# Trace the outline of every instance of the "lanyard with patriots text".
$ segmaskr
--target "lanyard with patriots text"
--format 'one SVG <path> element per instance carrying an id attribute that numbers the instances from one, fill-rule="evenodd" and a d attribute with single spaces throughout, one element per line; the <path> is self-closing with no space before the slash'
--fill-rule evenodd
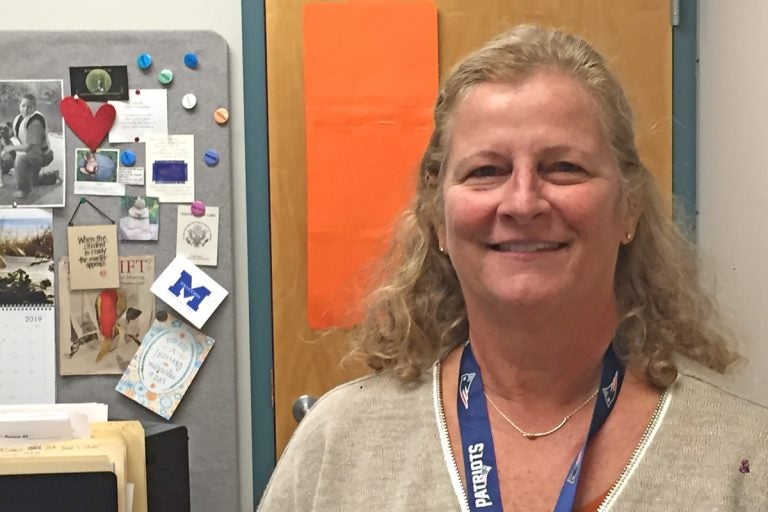
<path id="1" fill-rule="evenodd" d="M 481 511 L 496 512 L 502 511 L 501 496 L 491 429 L 479 366 L 474 357 L 470 344 L 466 343 L 462 354 L 460 366 L 457 405 L 465 471 L 466 489 L 471 512 Z M 588 433 L 580 451 L 571 464 L 554 510 L 556 512 L 572 512 L 581 470 L 581 465 L 588 443 L 599 430 L 610 414 L 618 396 L 624 376 L 624 369 L 614 352 L 611 343 L 604 356 L 599 390 Z"/>

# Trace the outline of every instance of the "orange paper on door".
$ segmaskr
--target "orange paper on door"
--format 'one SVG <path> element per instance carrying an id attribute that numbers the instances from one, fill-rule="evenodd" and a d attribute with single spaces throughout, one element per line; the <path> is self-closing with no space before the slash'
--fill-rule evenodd
<path id="1" fill-rule="evenodd" d="M 432 129 L 432 108 L 438 85 L 437 9 L 432 1 L 372 1 L 335 3 L 309 3 L 304 8 L 304 62 L 307 174 L 307 247 L 308 323 L 314 329 L 351 326 L 360 319 L 363 287 L 368 283 L 371 266 L 386 250 L 394 222 L 413 196 L 420 157 L 425 148 Z"/>

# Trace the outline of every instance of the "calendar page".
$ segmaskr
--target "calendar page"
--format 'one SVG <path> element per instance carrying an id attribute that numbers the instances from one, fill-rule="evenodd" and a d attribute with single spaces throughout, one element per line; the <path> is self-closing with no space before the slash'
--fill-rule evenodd
<path id="1" fill-rule="evenodd" d="M 52 216 L 50 209 L 27 208 L 0 209 L 0 404 L 45 403 L 55 403 L 55 364 L 56 350 L 55 327 Z"/>
<path id="2" fill-rule="evenodd" d="M 28 305 L 26 306 L 0 306 L 0 404 L 55 403 L 55 313 L 53 305 Z"/>

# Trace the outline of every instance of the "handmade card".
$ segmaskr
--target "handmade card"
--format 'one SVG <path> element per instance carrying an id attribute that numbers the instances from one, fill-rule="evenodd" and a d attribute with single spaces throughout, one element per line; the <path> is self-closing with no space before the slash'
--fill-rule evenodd
<path id="1" fill-rule="evenodd" d="M 151 291 L 162 300 L 200 329 L 229 293 L 225 289 L 188 259 L 183 256 L 177 256 L 162 273 L 152 285 Z"/>
<path id="2" fill-rule="evenodd" d="M 164 321 L 156 320 L 144 338 L 140 347 L 115 388 L 120 393 L 168 420 L 171 418 L 214 344 L 215 340 L 170 315 L 159 315 Z"/>
<path id="3" fill-rule="evenodd" d="M 154 255 L 139 256 L 123 256 L 119 258 L 120 270 L 120 287 L 116 289 L 71 291 L 69 285 L 69 262 L 67 257 L 61 259 L 58 266 L 59 284 L 59 366 L 61 375 L 119 374 L 124 371 L 139 346 L 153 319 L 155 298 L 149 289 L 154 279 Z"/>
<path id="4" fill-rule="evenodd" d="M 198 217 L 192 214 L 190 205 L 179 205 L 178 209 L 176 254 L 185 256 L 194 263 L 201 266 L 217 266 L 219 207 L 206 206 L 204 215 Z"/>
<path id="5" fill-rule="evenodd" d="M 70 290 L 119 288 L 119 266 L 117 246 L 117 231 L 115 225 L 90 225 L 86 226 L 68 226 L 68 248 L 70 260 L 70 273 Z"/>

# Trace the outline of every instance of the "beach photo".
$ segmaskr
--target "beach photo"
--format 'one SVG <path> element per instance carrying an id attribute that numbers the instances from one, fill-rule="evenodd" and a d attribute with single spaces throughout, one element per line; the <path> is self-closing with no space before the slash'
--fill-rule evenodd
<path id="1" fill-rule="evenodd" d="M 0 305 L 27 304 L 54 304 L 54 285 L 52 214 L 48 209 L 10 209 L 0 209 Z"/>

